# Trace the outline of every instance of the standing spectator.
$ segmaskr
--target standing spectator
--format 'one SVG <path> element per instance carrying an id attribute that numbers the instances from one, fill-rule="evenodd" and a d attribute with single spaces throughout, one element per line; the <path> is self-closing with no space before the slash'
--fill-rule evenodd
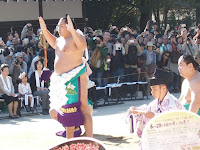
<path id="1" fill-rule="evenodd" d="M 5 101 L 8 106 L 9 114 L 9 118 L 19 118 L 20 115 L 21 117 L 20 109 L 20 105 L 19 105 L 20 103 L 14 92 L 14 87 L 12 82 L 12 78 L 8 76 L 9 74 L 9 66 L 6 64 L 2 64 L 1 67 L 0 84 L 0 95 L 2 95 L 2 97 L 3 97 Z"/>
<path id="2" fill-rule="evenodd" d="M 103 43 L 107 46 L 108 50 L 108 53 L 111 54 L 112 52 L 112 44 L 109 42 L 110 38 L 110 32 L 108 31 L 104 31 L 103 36 Z"/>
<path id="3" fill-rule="evenodd" d="M 136 39 L 134 40 L 130 40 L 128 41 L 126 46 L 125 49 L 125 55 L 124 60 L 125 60 L 124 64 L 125 62 L 124 68 L 125 66 L 124 72 L 125 76 L 127 74 L 133 74 L 135 75 L 129 76 L 126 77 L 127 81 L 128 82 L 137 81 L 137 68 L 138 60 L 137 58 L 140 53 L 141 53 L 141 49 L 139 44 L 138 43 Z"/>
<path id="4" fill-rule="evenodd" d="M 194 51 L 195 47 L 194 42 L 191 36 L 189 34 L 188 36 L 185 40 L 183 46 L 183 54 L 188 54 L 192 56 L 195 56 L 195 49 Z"/>
<path id="5" fill-rule="evenodd" d="M 98 86 L 102 86 L 102 80 L 101 78 L 103 77 L 104 69 L 105 66 L 104 65 L 105 59 L 108 53 L 108 49 L 104 43 L 103 42 L 103 37 L 100 35 L 96 37 L 96 44 L 97 46 L 95 50 L 100 51 L 101 59 L 102 60 L 98 62 L 100 63 L 96 63 L 99 65 L 95 66 L 91 66 L 93 71 L 94 76 L 97 78 L 97 84 Z M 92 61 L 93 57 L 92 55 L 91 59 L 92 63 L 94 61 L 99 61 L 97 60 L 93 60 Z"/>
<path id="6" fill-rule="evenodd" d="M 21 40 L 25 39 L 23 38 L 28 38 L 28 39 L 31 44 L 35 44 L 36 43 L 36 39 L 38 38 L 36 38 L 34 33 L 33 32 L 33 28 L 32 24 L 29 23 L 27 24 L 23 27 L 23 29 L 21 33 Z"/>
<path id="7" fill-rule="evenodd" d="M 196 40 L 196 42 L 194 46 L 195 52 L 195 58 L 198 64 L 200 64 L 200 36 L 198 36 Z"/>
<path id="8" fill-rule="evenodd" d="M 31 89 L 33 93 L 33 96 L 38 96 L 42 97 L 42 109 L 43 109 L 42 113 L 45 115 L 47 115 L 49 112 L 49 91 L 47 87 L 48 87 L 47 83 L 43 81 L 40 80 L 41 76 L 43 71 L 42 72 L 43 66 L 43 60 L 39 60 L 35 62 L 35 66 L 36 70 L 31 74 L 30 81 Z"/>
<path id="9" fill-rule="evenodd" d="M 11 32 L 8 32 L 7 35 L 7 39 L 6 46 L 9 47 L 11 45 L 13 45 L 12 40 L 13 40 L 13 36 Z"/>
<path id="10" fill-rule="evenodd" d="M 182 54 L 183 52 L 183 40 L 182 36 L 178 35 L 177 38 L 177 48 Z"/>
<path id="11" fill-rule="evenodd" d="M 127 42 L 125 37 L 121 37 L 121 43 L 123 44 L 124 48 Z"/>
<path id="12" fill-rule="evenodd" d="M 123 58 L 125 54 L 125 49 L 123 44 L 122 44 L 120 39 L 117 39 L 113 47 L 113 52 L 111 58 L 112 62 L 111 60 L 111 66 L 112 66 L 111 68 L 112 76 L 119 76 L 123 78 L 124 72 L 124 63 Z"/>
<path id="13" fill-rule="evenodd" d="M 10 73 L 13 80 L 14 85 L 16 85 L 18 80 L 18 78 L 20 74 L 20 73 L 24 72 L 27 73 L 27 64 L 24 60 L 23 62 L 23 56 L 21 52 L 18 52 L 15 54 L 15 58 L 12 63 L 9 70 L 10 70 Z"/>
<path id="14" fill-rule="evenodd" d="M 13 54 L 13 48 L 11 47 L 9 47 L 5 49 L 3 53 L 3 54 L 5 58 L 5 64 L 8 64 L 9 68 L 11 66 L 13 59 L 12 60 Z"/>
<path id="15" fill-rule="evenodd" d="M 152 42 L 148 42 L 147 45 L 147 50 L 144 50 L 143 53 L 144 54 L 146 55 L 146 62 L 149 78 L 150 78 L 152 77 L 154 72 L 155 72 L 156 66 L 156 52 L 154 51 L 156 47 L 154 46 Z"/>

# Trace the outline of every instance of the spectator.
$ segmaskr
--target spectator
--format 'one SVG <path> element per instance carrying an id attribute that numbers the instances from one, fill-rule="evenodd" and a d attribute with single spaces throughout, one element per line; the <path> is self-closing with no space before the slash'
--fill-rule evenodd
<path id="1" fill-rule="evenodd" d="M 194 46 L 195 54 L 195 58 L 198 64 L 200 64 L 200 36 L 198 36 L 196 40 L 196 42 Z"/>
<path id="2" fill-rule="evenodd" d="M 27 64 L 24 60 L 23 62 L 23 56 L 21 52 L 17 52 L 14 57 L 16 58 L 13 60 L 9 70 L 12 78 L 13 80 L 14 85 L 18 84 L 17 82 L 18 80 L 18 76 L 19 78 L 20 73 L 24 72 L 27 73 Z"/>
<path id="3" fill-rule="evenodd" d="M 130 44 L 128 46 L 128 50 L 126 46 L 126 48 L 124 60 L 125 66 L 124 74 L 127 75 L 127 74 L 131 74 L 133 75 L 129 75 L 126 77 L 126 81 L 129 82 L 137 81 L 137 70 L 138 58 L 137 60 L 138 55 L 142 52 L 141 51 L 139 44 L 138 45 L 137 40 L 132 41 L 134 42 L 130 41 L 129 42 Z"/>
<path id="4" fill-rule="evenodd" d="M 32 24 L 29 23 L 27 24 L 23 27 L 23 29 L 21 33 L 21 40 L 25 39 L 23 38 L 28 38 L 28 40 L 31 44 L 35 44 L 36 42 L 35 38 L 36 40 L 37 38 L 35 36 L 34 32 L 33 34 L 33 29 Z"/>
<path id="5" fill-rule="evenodd" d="M 183 54 L 188 54 L 192 56 L 195 56 L 195 47 L 194 42 L 191 36 L 189 34 L 188 37 L 184 40 L 183 49 Z"/>
<path id="6" fill-rule="evenodd" d="M 13 48 L 11 47 L 9 47 L 5 49 L 3 53 L 3 54 L 5 58 L 5 64 L 8 64 L 9 68 L 11 66 L 13 59 L 12 60 L 13 54 Z"/>
<path id="7" fill-rule="evenodd" d="M 12 40 L 13 40 L 13 36 L 11 32 L 8 32 L 7 35 L 7 39 L 6 46 L 9 47 L 11 45 L 13 45 Z"/>
<path id="8" fill-rule="evenodd" d="M 106 57 L 108 53 L 108 49 L 104 43 L 103 42 L 103 37 L 100 35 L 96 37 L 96 49 L 94 50 L 100 51 L 101 59 L 101 63 L 100 61 L 98 66 L 91 66 L 93 71 L 93 75 L 97 78 L 97 84 L 98 86 L 102 86 L 103 85 L 101 79 L 103 76 L 105 64 L 102 62 L 104 62 Z M 99 60 L 95 60 L 93 61 L 98 61 Z M 93 55 L 91 58 L 92 59 Z M 94 60 L 90 60 L 92 61 Z"/>
<path id="9" fill-rule="evenodd" d="M 36 70 L 35 67 L 35 65 L 34 65 L 36 61 L 41 60 L 41 59 L 44 60 L 44 49 L 42 49 L 35 58 L 32 59 L 34 60 L 32 60 L 30 68 L 29 67 L 28 77 L 30 77 L 32 73 Z"/>
<path id="10" fill-rule="evenodd" d="M 125 54 L 125 49 L 123 44 L 122 44 L 120 39 L 117 39 L 113 47 L 113 52 L 111 58 L 112 62 L 111 60 L 111 66 L 112 76 L 119 76 L 123 78 L 124 72 L 124 63 L 123 58 Z"/>
<path id="11" fill-rule="evenodd" d="M 14 87 L 13 85 L 12 78 L 8 76 L 9 74 L 9 66 L 6 64 L 2 64 L 1 67 L 0 84 L 0 94 L 4 99 L 6 103 L 8 106 L 9 114 L 9 118 L 19 118 L 20 115 L 21 117 L 20 108 L 20 104 L 21 104 L 16 95 L 14 92 Z"/>
<path id="12" fill-rule="evenodd" d="M 110 38 L 110 32 L 108 31 L 104 31 L 103 36 L 103 41 L 105 45 L 106 45 L 108 49 L 108 53 L 111 54 L 112 52 L 112 44 L 109 42 Z"/>
<path id="13" fill-rule="evenodd" d="M 31 74 L 30 81 L 31 89 L 33 93 L 33 96 L 38 96 L 42 98 L 42 110 L 43 108 L 42 114 L 47 115 L 49 112 L 49 96 L 48 94 L 49 92 L 47 83 L 43 81 L 40 81 L 41 76 L 43 71 L 42 72 L 43 66 L 43 60 L 39 60 L 34 63 L 36 70 Z"/>
<path id="14" fill-rule="evenodd" d="M 146 55 L 144 54 L 140 55 L 138 57 L 138 73 L 140 74 L 140 78 L 139 81 L 149 81 L 149 78 L 147 72 L 146 59 Z"/>
<path id="15" fill-rule="evenodd" d="M 33 47 L 28 47 L 27 50 L 28 61 L 27 65 L 28 67 L 28 71 L 27 71 L 28 73 L 31 65 L 32 60 L 36 57 L 35 52 L 35 48 Z"/>
<path id="16" fill-rule="evenodd" d="M 30 110 L 33 111 L 34 109 L 33 110 L 34 104 L 34 100 L 30 86 L 31 85 L 27 82 L 28 80 L 28 78 L 25 72 L 24 72 L 20 74 L 19 78 L 21 81 L 18 85 L 18 87 L 19 97 L 23 97 L 24 98 L 26 110 L 29 112 Z M 27 107 L 28 106 L 30 107 Z"/>
<path id="17" fill-rule="evenodd" d="M 183 40 L 182 36 L 178 35 L 177 38 L 177 48 L 183 55 Z"/>
<path id="18" fill-rule="evenodd" d="M 110 43 L 113 45 L 115 43 L 117 36 L 115 34 L 111 34 L 110 37 Z"/>
<path id="19" fill-rule="evenodd" d="M 121 37 L 121 43 L 123 44 L 124 48 L 127 42 L 125 38 L 126 37 Z"/>
<path id="20" fill-rule="evenodd" d="M 15 53 L 20 52 L 22 54 L 23 58 L 23 59 L 27 64 L 28 60 L 28 57 L 25 51 L 25 50 L 22 45 L 18 45 L 15 51 L 13 52 Z"/>
<path id="21" fill-rule="evenodd" d="M 157 65 L 159 69 L 163 69 L 166 70 L 166 71 L 169 70 L 168 65 L 169 58 L 170 56 L 170 52 L 164 52 L 162 55 L 161 59 L 157 64 L 159 65 Z M 167 66 L 167 69 L 166 68 Z M 165 68 L 166 69 L 164 69 L 164 68 Z"/>
<path id="22" fill-rule="evenodd" d="M 152 42 L 148 42 L 147 45 L 147 50 L 144 50 L 142 54 L 145 54 L 146 56 L 146 63 L 149 77 L 151 78 L 152 77 L 154 72 L 155 72 L 156 66 L 156 52 L 154 51 L 156 47 L 154 46 Z"/>

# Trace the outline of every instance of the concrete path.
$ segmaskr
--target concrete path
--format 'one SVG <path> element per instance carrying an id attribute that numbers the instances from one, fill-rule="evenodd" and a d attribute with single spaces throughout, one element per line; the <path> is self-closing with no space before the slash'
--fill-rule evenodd
<path id="1" fill-rule="evenodd" d="M 49 115 L 35 115 L 33 116 L 27 116 L 12 120 L 10 119 L 6 119 L 0 120 L 0 150 L 12 150 L 10 149 L 19 150 L 27 150 L 25 149 L 34 150 L 46 150 L 56 145 L 66 141 L 66 139 L 61 137 L 56 136 L 55 133 L 64 129 L 60 124 L 55 121 L 51 119 Z M 102 141 L 106 145 L 108 150 L 132 150 L 137 149 L 139 139 L 135 136 L 130 134 L 128 125 L 125 122 L 123 118 L 125 111 L 131 106 L 137 106 L 151 102 L 153 99 L 151 96 L 149 100 L 145 100 L 125 101 L 124 104 L 113 105 L 111 106 L 99 107 L 98 109 L 94 109 L 93 121 L 94 127 L 94 138 Z M 173 94 L 177 97 L 181 94 Z"/>

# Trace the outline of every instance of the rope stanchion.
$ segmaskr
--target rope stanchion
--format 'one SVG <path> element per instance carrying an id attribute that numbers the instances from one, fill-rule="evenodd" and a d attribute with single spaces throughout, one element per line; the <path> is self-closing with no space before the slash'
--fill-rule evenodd
<path id="1" fill-rule="evenodd" d="M 140 73 L 134 73 L 130 74 L 122 75 L 109 77 L 104 78 L 100 78 L 101 79 L 102 80 L 109 79 L 113 79 L 121 77 L 132 76 L 133 75 L 137 75 Z M 100 79 L 98 78 L 90 78 L 91 80 L 96 81 L 98 79 Z M 148 72 L 141 72 L 140 74 L 144 74 Z"/>

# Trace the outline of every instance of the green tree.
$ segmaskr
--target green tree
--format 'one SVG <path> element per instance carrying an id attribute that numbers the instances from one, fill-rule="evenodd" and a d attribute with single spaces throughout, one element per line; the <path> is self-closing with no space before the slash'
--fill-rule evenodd
<path id="1" fill-rule="evenodd" d="M 176 16 L 186 14 L 187 11 L 192 13 L 192 10 L 196 9 L 196 14 L 200 15 L 200 11 L 197 10 L 200 6 L 200 0 L 122 0 L 91 0 L 87 0 L 83 2 L 85 2 L 86 18 L 88 18 L 87 25 L 92 27 L 96 29 L 98 28 L 103 29 L 107 29 L 111 25 L 115 25 L 119 27 L 128 26 L 134 28 L 140 29 L 140 31 L 143 31 L 146 25 L 147 21 L 152 19 L 152 14 L 153 14 L 158 25 L 162 24 L 164 27 L 168 22 L 174 26 L 181 21 L 187 22 L 187 24 L 191 24 L 194 20 L 194 16 L 192 16 L 189 12 L 187 16 L 184 20 L 177 20 Z M 161 23 L 160 19 L 161 14 L 163 15 L 163 19 Z M 197 20 L 200 20 L 200 17 L 197 17 Z"/>

